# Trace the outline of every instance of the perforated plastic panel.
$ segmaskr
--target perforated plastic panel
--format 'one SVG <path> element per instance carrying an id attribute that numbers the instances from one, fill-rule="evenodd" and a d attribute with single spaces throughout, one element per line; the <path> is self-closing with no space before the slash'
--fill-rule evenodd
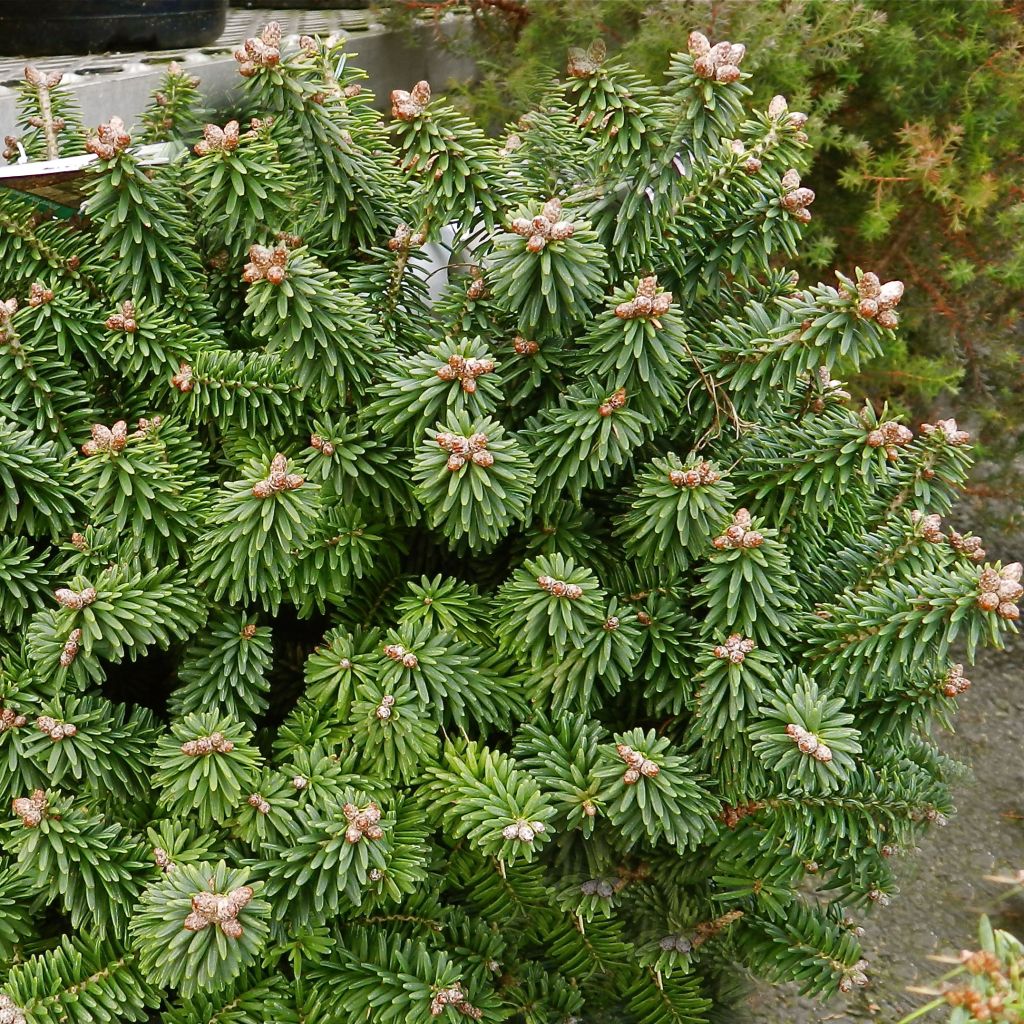
<path id="1" fill-rule="evenodd" d="M 323 35 L 340 32 L 350 36 L 375 30 L 381 31 L 380 26 L 374 25 L 370 12 L 363 10 L 310 11 L 265 9 L 233 10 L 229 11 L 224 33 L 214 45 L 188 50 L 101 54 L 84 56 L 52 56 L 27 59 L 16 57 L 0 58 L 0 90 L 14 88 L 21 83 L 25 64 L 30 63 L 45 71 L 62 70 L 71 82 L 74 76 L 95 77 L 139 74 L 174 60 L 187 65 L 200 64 L 229 56 L 242 40 L 257 33 L 271 19 L 280 21 L 285 35 L 319 34 Z"/>

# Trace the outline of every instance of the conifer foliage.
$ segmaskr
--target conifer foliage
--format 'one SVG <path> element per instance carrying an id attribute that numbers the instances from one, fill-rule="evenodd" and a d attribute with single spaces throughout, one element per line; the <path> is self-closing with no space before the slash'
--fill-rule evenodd
<path id="1" fill-rule="evenodd" d="M 129 129 L 115 119 L 82 138 L 58 76 L 28 75 L 23 126 L 32 152 L 55 144 L 92 153 L 82 215 L 63 219 L 12 192 L 0 195 L 0 670 L 0 1018 L 8 1022 L 328 1020 L 707 1023 L 744 969 L 825 995 L 868 983 L 857 922 L 895 892 L 890 862 L 951 813 L 951 766 L 929 739 L 970 684 L 952 652 L 998 643 L 1018 617 L 1022 566 L 986 562 L 980 541 L 943 527 L 970 464 L 969 437 L 950 419 L 913 430 L 878 407 L 854 407 L 832 368 L 882 352 L 894 337 L 903 285 L 851 267 L 832 284 L 803 286 L 782 264 L 798 251 L 815 195 L 793 170 L 808 124 L 782 97 L 750 110 L 743 46 L 692 35 L 659 87 L 595 47 L 570 54 L 567 75 L 498 141 L 489 141 L 420 83 L 393 94 L 392 122 L 376 114 L 360 76 L 333 41 L 284 39 L 274 23 L 240 48 L 241 106 L 228 124 L 199 126 L 194 88 L 173 68 L 145 121 L 152 136 L 189 142 L 169 164 L 145 166 Z M 431 299 L 423 246 L 455 239 Z"/>

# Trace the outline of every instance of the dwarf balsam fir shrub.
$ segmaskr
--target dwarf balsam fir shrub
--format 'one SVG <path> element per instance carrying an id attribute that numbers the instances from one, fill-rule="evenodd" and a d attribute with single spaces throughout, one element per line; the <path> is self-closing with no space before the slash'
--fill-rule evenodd
<path id="1" fill-rule="evenodd" d="M 236 53 L 244 83 L 237 120 L 206 127 L 171 164 L 147 165 L 116 118 L 83 137 L 56 75 L 29 74 L 20 144 L 32 156 L 89 149 L 85 209 L 64 218 L 9 190 L 0 195 L 0 581 L 0 797 L 0 1020 L 12 1024 L 95 1021 L 462 1022 L 697 1024 L 718 1014 L 746 969 L 821 995 L 867 983 L 860 918 L 894 892 L 891 861 L 950 813 L 951 765 L 929 739 L 969 684 L 953 653 L 998 641 L 1017 616 L 1021 565 L 985 564 L 980 542 L 942 527 L 970 462 L 968 438 L 950 419 L 912 431 L 875 407 L 854 408 L 830 370 L 880 353 L 892 339 L 903 285 L 851 267 L 832 284 L 801 287 L 783 263 L 797 252 L 814 196 L 793 171 L 807 119 L 776 96 L 766 111 L 746 109 L 742 47 L 693 35 L 659 88 L 592 46 L 501 141 L 491 141 L 421 83 L 392 95 L 392 122 L 382 119 L 336 44 L 306 37 L 288 46 L 273 23 Z M 196 88 L 173 68 L 145 120 L 149 141 L 187 131 Z M 424 246 L 451 238 L 450 265 L 429 280 Z"/>

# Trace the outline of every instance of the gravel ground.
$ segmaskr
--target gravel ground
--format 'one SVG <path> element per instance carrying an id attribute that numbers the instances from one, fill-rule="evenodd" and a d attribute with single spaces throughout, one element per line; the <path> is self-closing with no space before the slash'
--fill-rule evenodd
<path id="1" fill-rule="evenodd" d="M 955 717 L 956 734 L 942 736 L 939 743 L 947 753 L 968 765 L 973 773 L 954 790 L 957 813 L 946 828 L 935 829 L 922 841 L 920 852 L 904 859 L 897 873 L 900 894 L 886 910 L 877 909 L 862 922 L 867 931 L 862 942 L 870 967 L 871 984 L 847 999 L 840 998 L 826 1006 L 800 996 L 791 988 L 756 987 L 738 1020 L 748 1024 L 847 1024 L 864 1021 L 892 1024 L 929 998 L 906 992 L 907 985 L 927 985 L 950 968 L 928 960 L 929 955 L 950 954 L 975 944 L 978 914 L 988 912 L 995 924 L 1024 937 L 1024 897 L 1005 899 L 1006 887 L 984 880 L 983 876 L 1024 867 L 1024 638 L 1012 638 L 1005 651 L 982 651 L 974 668 L 965 672 L 974 685 L 960 700 L 960 713 Z M 933 1014 L 924 1021 L 943 1021 L 942 1014 Z"/>

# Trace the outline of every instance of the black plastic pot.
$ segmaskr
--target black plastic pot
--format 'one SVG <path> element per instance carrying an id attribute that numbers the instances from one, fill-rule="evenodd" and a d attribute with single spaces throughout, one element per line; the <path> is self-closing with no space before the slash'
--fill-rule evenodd
<path id="1" fill-rule="evenodd" d="M 201 46 L 215 41 L 225 28 L 228 0 L 35 0 L 0 0 L 0 53 L 27 57 L 63 54 L 75 55 L 114 51 L 167 50 Z"/>

